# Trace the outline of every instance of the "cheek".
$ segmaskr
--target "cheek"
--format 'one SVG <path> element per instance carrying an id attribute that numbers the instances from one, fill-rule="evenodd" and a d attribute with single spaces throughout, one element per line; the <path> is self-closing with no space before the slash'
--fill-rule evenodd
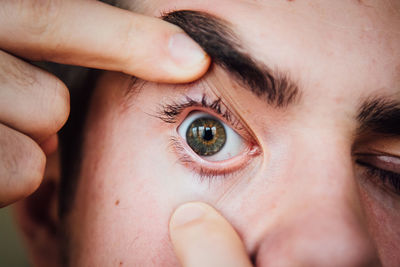
<path id="1" fill-rule="evenodd" d="M 73 213 L 76 220 L 72 225 L 76 226 L 73 230 L 76 247 L 74 257 L 78 266 L 105 266 L 117 265 L 121 262 L 128 265 L 138 265 L 146 266 L 148 262 L 174 262 L 168 239 L 168 222 L 170 213 L 174 206 L 173 198 L 179 198 L 179 195 L 172 195 L 170 188 L 173 188 L 173 181 L 166 179 L 165 174 L 173 172 L 166 163 L 164 150 L 160 149 L 161 141 L 157 133 L 148 132 L 149 124 L 137 117 L 134 123 L 127 123 L 120 118 L 116 119 L 108 115 L 97 117 L 89 123 L 84 150 L 85 155 L 76 198 L 76 208 Z M 152 138 L 152 142 L 145 141 Z"/>
<path id="2" fill-rule="evenodd" d="M 398 230 L 400 227 L 400 209 L 399 211 L 400 204 L 392 199 L 389 199 L 389 196 L 384 193 L 377 190 L 376 186 L 369 184 L 366 182 L 360 187 L 362 203 L 363 203 L 367 219 L 368 225 L 371 235 L 375 242 L 375 245 L 382 260 L 383 266 L 393 266 L 397 265 L 396 263 L 400 262 L 400 256 L 398 252 L 400 249 L 400 231 Z"/>
<path id="3" fill-rule="evenodd" d="M 75 208 L 72 213 L 72 261 L 77 266 L 102 266 L 117 265 L 121 262 L 129 266 L 176 266 L 176 260 L 171 247 L 168 234 L 168 223 L 171 214 L 178 204 L 189 201 L 201 199 L 208 187 L 197 182 L 185 168 L 177 163 L 177 159 L 169 147 L 170 132 L 163 130 L 158 119 L 152 117 L 140 109 L 134 109 L 122 114 L 109 110 L 90 114 L 87 126 L 84 149 L 84 158 L 76 197 Z"/>

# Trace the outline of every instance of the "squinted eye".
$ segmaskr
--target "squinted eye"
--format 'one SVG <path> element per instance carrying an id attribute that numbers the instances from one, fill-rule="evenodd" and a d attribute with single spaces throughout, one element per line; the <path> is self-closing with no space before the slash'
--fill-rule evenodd
<path id="1" fill-rule="evenodd" d="M 178 132 L 194 152 L 205 159 L 212 161 L 222 161 L 233 157 L 240 153 L 244 145 L 243 139 L 232 129 L 218 119 L 204 112 L 195 112 L 189 114 L 189 115 L 178 128 Z"/>

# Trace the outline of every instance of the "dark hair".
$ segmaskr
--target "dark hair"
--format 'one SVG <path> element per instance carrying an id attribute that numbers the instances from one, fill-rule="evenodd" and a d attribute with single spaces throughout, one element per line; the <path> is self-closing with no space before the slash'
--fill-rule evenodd
<path id="1" fill-rule="evenodd" d="M 67 213 L 72 204 L 73 200 L 81 164 L 82 158 L 82 148 L 84 133 L 84 128 L 88 110 L 89 110 L 90 100 L 96 81 L 100 71 L 96 70 L 89 70 L 87 68 L 74 76 L 77 82 L 74 86 L 70 87 L 71 103 L 71 108 L 70 115 L 67 122 L 60 132 L 59 134 L 60 146 L 59 145 L 60 156 L 61 176 L 59 194 L 59 215 L 61 219 Z"/>

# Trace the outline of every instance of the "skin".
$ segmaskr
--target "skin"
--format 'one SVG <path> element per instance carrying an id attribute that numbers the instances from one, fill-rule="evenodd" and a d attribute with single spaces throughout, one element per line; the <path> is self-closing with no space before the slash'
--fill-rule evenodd
<path id="1" fill-rule="evenodd" d="M 67 250 L 71 266 L 177 266 L 180 261 L 183 266 L 250 266 L 250 261 L 257 266 L 399 266 L 400 224 L 400 197 L 381 189 L 378 184 L 365 177 L 363 169 L 355 164 L 352 153 L 378 151 L 400 157 L 400 139 L 380 136 L 363 138 L 356 136 L 357 123 L 355 119 L 360 102 L 371 95 L 387 96 L 399 101 L 400 37 L 400 6 L 398 1 L 345 1 L 337 2 L 273 1 L 183 1 L 153 1 L 145 6 L 135 5 L 135 9 L 150 15 L 158 15 L 161 11 L 177 9 L 204 10 L 231 22 L 247 50 L 265 64 L 285 70 L 301 85 L 302 97 L 298 103 L 285 109 L 273 108 L 237 84 L 221 68 L 215 67 L 199 82 L 181 86 L 139 81 L 126 97 L 131 77 L 117 72 L 104 72 L 95 89 L 85 130 L 84 155 L 75 201 L 66 222 L 69 242 Z M 246 126 L 260 152 L 248 158 L 247 167 L 223 177 L 201 178 L 193 169 L 200 164 L 198 159 L 193 165 L 183 164 L 170 144 L 170 136 L 177 136 L 177 129 L 185 117 L 183 113 L 175 124 L 168 124 L 155 116 L 161 103 L 182 99 L 183 93 L 197 99 L 204 94 L 221 96 L 223 101 Z M 215 210 L 196 201 L 206 202 L 215 207 L 228 221 L 223 220 Z M 182 203 L 195 202 L 178 208 Z"/>
<path id="2" fill-rule="evenodd" d="M 27 196 L 36 190 L 42 180 L 46 159 L 45 154 L 55 150 L 57 146 L 57 131 L 64 125 L 69 113 L 69 93 L 64 84 L 54 76 L 21 60 L 47 61 L 119 71 L 149 80 L 178 83 L 191 81 L 201 76 L 208 69 L 209 59 L 196 44 L 185 36 L 179 28 L 156 19 L 132 13 L 103 4 L 97 1 L 4 1 L 0 9 L 2 15 L 0 21 L 0 78 L 1 82 L 0 99 L 0 208 Z M 78 11 L 93 14 L 90 16 L 80 16 Z"/>

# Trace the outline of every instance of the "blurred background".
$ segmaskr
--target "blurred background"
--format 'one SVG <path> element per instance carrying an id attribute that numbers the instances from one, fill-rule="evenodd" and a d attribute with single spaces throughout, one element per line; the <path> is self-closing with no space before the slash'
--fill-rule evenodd
<path id="1" fill-rule="evenodd" d="M 12 217 L 12 210 L 11 206 L 6 208 L 0 208 L 0 267 L 25 267 L 29 266 L 29 265 L 23 246 L 22 239 L 19 234 Z"/>

